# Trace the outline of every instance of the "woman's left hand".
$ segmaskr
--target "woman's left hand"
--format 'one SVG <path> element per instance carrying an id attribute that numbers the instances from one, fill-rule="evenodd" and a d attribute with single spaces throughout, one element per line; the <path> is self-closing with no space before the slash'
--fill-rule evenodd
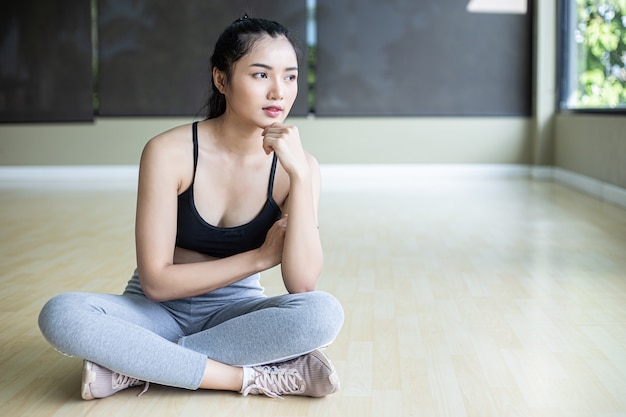
<path id="1" fill-rule="evenodd" d="M 299 134 L 298 127 L 287 125 L 280 123 L 274 123 L 263 130 L 263 148 L 267 154 L 275 152 L 281 164 L 289 176 L 297 175 L 301 176 L 307 174 L 309 168 L 305 152 L 302 146 Z"/>

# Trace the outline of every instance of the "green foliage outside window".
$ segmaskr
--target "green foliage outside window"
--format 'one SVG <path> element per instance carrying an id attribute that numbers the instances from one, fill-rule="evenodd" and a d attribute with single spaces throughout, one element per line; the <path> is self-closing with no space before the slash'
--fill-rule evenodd
<path id="1" fill-rule="evenodd" d="M 577 0 L 577 9 L 578 21 L 574 33 L 578 49 L 578 90 L 576 96 L 577 103 L 572 103 L 577 107 L 593 108 L 604 107 L 626 107 L 626 0 Z"/>

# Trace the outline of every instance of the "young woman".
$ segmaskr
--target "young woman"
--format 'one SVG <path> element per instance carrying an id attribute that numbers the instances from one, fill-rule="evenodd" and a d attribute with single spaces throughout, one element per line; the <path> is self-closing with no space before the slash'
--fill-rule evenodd
<path id="1" fill-rule="evenodd" d="M 152 382 L 182 388 L 228 390 L 273 397 L 289 394 L 321 397 L 338 390 L 339 381 L 333 365 L 321 349 L 333 341 L 343 324 L 343 311 L 337 300 L 326 292 L 314 291 L 323 263 L 317 220 L 321 178 L 317 161 L 303 150 L 297 128 L 283 123 L 297 95 L 298 51 L 287 29 L 275 22 L 244 17 L 231 24 L 218 39 L 212 59 L 212 89 L 207 120 L 167 131 L 148 141 L 141 158 L 136 219 L 137 268 L 123 295 L 68 293 L 56 296 L 45 305 L 39 317 L 39 328 L 54 348 L 68 355 L 84 358 L 82 389 L 83 399 L 103 398 L 129 387 Z M 265 297 L 258 272 L 280 264 L 287 295 Z"/>

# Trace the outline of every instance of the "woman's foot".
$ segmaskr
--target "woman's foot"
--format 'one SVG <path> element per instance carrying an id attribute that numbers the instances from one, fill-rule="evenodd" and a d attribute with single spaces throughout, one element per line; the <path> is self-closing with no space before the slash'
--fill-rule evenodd
<path id="1" fill-rule="evenodd" d="M 243 395 L 254 394 L 262 394 L 274 398 L 284 395 L 295 395 L 315 397 L 322 397 L 337 391 L 340 386 L 340 381 L 333 365 L 329 358 L 318 349 L 310 353 L 282 363 L 253 367 L 253 376 L 245 385 L 241 392 Z"/>
<path id="2" fill-rule="evenodd" d="M 98 365 L 92 362 L 85 360 L 83 364 L 81 395 L 84 400 L 92 400 L 98 398 L 104 398 L 110 396 L 119 391 L 127 388 L 141 385 L 145 385 L 143 390 L 139 395 L 147 391 L 149 383 L 125 376 Z"/>

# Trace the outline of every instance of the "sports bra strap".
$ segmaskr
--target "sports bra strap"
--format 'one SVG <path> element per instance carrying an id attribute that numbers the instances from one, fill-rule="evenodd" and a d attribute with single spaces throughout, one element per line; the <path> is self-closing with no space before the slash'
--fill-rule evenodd
<path id="1" fill-rule="evenodd" d="M 274 153 L 273 158 L 270 175 L 268 189 L 268 198 L 271 199 L 273 198 L 273 189 L 275 174 L 275 172 L 277 164 L 277 156 L 275 152 Z"/>
<path id="2" fill-rule="evenodd" d="M 193 170 L 192 185 L 195 181 L 196 171 L 198 159 L 198 141 L 197 126 L 198 122 L 194 122 L 193 125 L 193 155 L 194 161 L 193 166 Z"/>

